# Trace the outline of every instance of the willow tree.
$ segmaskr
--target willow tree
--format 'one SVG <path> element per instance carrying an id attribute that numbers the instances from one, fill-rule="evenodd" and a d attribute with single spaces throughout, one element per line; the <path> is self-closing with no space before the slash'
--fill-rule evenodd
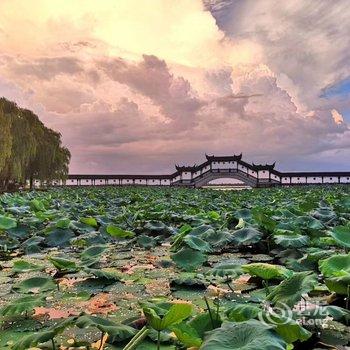
<path id="1" fill-rule="evenodd" d="M 68 173 L 68 167 L 70 159 L 70 153 L 67 148 L 63 147 L 60 134 L 46 127 L 32 111 L 20 108 L 14 103 L 1 97 L 0 102 L 0 188 L 6 189 L 9 183 L 23 183 L 30 179 L 31 187 L 34 179 L 49 181 L 53 179 L 63 179 Z"/>
<path id="2" fill-rule="evenodd" d="M 62 146 L 61 141 L 61 134 L 45 127 L 43 128 L 45 129 L 39 130 L 40 136 L 38 139 L 37 150 L 35 157 L 33 157 L 27 168 L 26 176 L 30 181 L 30 187 L 33 187 L 33 180 L 36 179 L 43 181 L 48 181 L 61 179 L 65 178 L 68 173 L 68 168 L 71 155 L 68 149 Z"/>
<path id="3" fill-rule="evenodd" d="M 12 114 L 11 123 L 11 128 L 10 130 L 12 137 L 11 157 L 7 161 L 3 169 L 3 175 L 7 181 L 12 180 L 18 182 L 25 182 L 25 171 L 31 159 L 35 156 L 37 149 L 37 139 L 34 131 L 35 127 L 31 119 L 27 117 L 27 113 L 19 108 L 14 116 Z"/>
<path id="4" fill-rule="evenodd" d="M 8 161 L 11 156 L 12 144 L 12 134 L 11 132 L 12 116 L 15 112 L 17 107 L 15 104 L 10 102 L 3 98 L 0 98 L 0 180 L 3 182 L 2 173 Z M 4 185 L 0 182 L 0 188 Z"/>

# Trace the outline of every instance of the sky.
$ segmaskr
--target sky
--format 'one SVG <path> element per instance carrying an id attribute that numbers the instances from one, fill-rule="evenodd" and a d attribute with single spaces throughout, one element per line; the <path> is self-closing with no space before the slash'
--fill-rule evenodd
<path id="1" fill-rule="evenodd" d="M 348 0 L 329 1 L 325 0 L 202 0 L 0 0 L 0 94 L 37 113 L 45 124 L 61 133 L 63 142 L 72 152 L 70 173 L 166 173 L 174 171 L 174 164 L 198 164 L 204 160 L 204 154 L 228 155 L 242 153 L 245 160 L 260 163 L 275 161 L 279 170 L 350 170 L 350 9 Z"/>

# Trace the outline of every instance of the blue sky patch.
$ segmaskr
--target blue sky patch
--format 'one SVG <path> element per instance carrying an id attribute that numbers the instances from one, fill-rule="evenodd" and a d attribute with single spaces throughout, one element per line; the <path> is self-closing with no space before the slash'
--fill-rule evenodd
<path id="1" fill-rule="evenodd" d="M 350 77 L 348 77 L 340 82 L 324 90 L 323 94 L 320 96 L 323 97 L 328 98 L 336 96 L 344 96 L 344 97 L 350 94 Z"/>

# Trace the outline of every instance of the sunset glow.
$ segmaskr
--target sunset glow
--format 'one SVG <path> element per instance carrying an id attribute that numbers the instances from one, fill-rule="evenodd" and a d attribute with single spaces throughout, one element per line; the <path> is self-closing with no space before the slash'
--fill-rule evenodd
<path id="1" fill-rule="evenodd" d="M 277 161 L 283 169 L 346 169 L 350 159 L 350 115 L 349 92 L 344 83 L 350 78 L 349 56 L 350 10 L 347 1 L 328 2 L 296 1 L 285 3 L 273 1 L 181 0 L 74 0 L 1 0 L 0 5 L 0 95 L 31 109 L 49 126 L 61 132 L 64 142 L 72 153 L 71 173 L 169 172 L 176 161 L 195 163 L 203 158 L 204 153 L 230 154 L 243 152 L 251 161 Z"/>

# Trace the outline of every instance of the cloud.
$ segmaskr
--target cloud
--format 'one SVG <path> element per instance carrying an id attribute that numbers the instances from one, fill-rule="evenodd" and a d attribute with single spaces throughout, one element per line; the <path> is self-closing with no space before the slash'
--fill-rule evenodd
<path id="1" fill-rule="evenodd" d="M 124 61 L 120 59 L 101 62 L 99 64 L 109 78 L 127 86 L 146 97 L 159 106 L 161 111 L 167 119 L 167 121 L 182 127 L 189 127 L 195 120 L 196 112 L 200 109 L 204 102 L 199 99 L 195 94 L 188 80 L 181 77 L 175 77 L 171 74 L 165 61 L 160 59 L 155 56 L 144 55 L 142 61 L 135 64 Z"/>
<path id="2" fill-rule="evenodd" d="M 331 110 L 332 118 L 333 118 L 335 123 L 338 124 L 342 124 L 344 121 L 343 117 L 337 110 L 333 109 Z"/>
<path id="3" fill-rule="evenodd" d="M 335 96 L 320 96 L 325 87 L 336 86 L 338 79 L 344 80 L 348 75 L 346 61 L 348 54 L 347 22 L 338 29 L 337 15 L 344 21 L 347 13 L 341 0 L 332 6 L 327 17 L 326 7 L 322 2 L 311 8 L 310 2 L 295 1 L 284 5 L 271 1 L 205 1 L 206 8 L 200 0 L 189 1 L 154 0 L 152 7 L 147 0 L 107 0 L 100 4 L 92 0 L 77 1 L 47 0 L 5 0 L 0 2 L 0 11 L 3 15 L 0 36 L 0 76 L 0 93 L 36 111 L 47 124 L 62 133 L 64 142 L 73 152 L 71 172 L 167 172 L 173 170 L 173 162 L 199 163 L 205 152 L 223 154 L 242 152 L 250 159 L 256 161 L 280 161 L 285 169 L 295 169 L 298 158 L 303 166 L 325 166 L 331 154 L 334 169 L 350 159 L 346 151 L 350 146 L 349 127 L 341 115 L 348 102 Z M 314 21 L 313 27 L 307 21 Z"/>
<path id="4" fill-rule="evenodd" d="M 346 0 L 341 0 L 331 4 L 326 1 L 315 2 L 311 0 L 294 0 L 287 3 L 270 0 L 263 1 L 245 0 L 231 1 L 223 0 L 204 0 L 205 4 L 215 17 L 220 28 L 233 40 L 237 38 L 254 41 L 261 48 L 264 61 L 275 74 L 281 87 L 290 91 L 293 98 L 305 107 L 313 109 L 322 104 L 327 104 L 327 101 L 320 101 L 319 97 L 324 88 L 349 76 L 350 70 L 349 62 L 350 58 L 350 9 Z"/>
<path id="5" fill-rule="evenodd" d="M 23 76 L 34 77 L 41 80 L 49 80 L 60 74 L 75 74 L 83 70 L 81 69 L 78 58 L 68 57 L 53 57 L 41 58 L 31 61 L 24 59 L 23 60 L 7 58 L 7 60 L 5 56 L 5 61 L 7 61 L 8 67 L 9 72 L 17 76 Z"/>

